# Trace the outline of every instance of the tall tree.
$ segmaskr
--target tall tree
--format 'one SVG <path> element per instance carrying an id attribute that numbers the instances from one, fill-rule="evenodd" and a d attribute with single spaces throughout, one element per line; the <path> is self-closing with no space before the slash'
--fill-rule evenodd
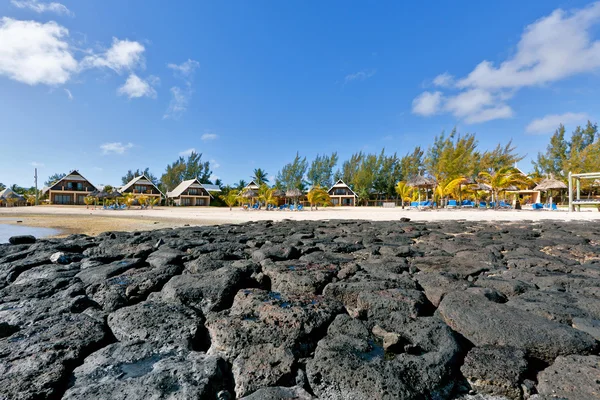
<path id="1" fill-rule="evenodd" d="M 504 146 L 499 143 L 493 151 L 485 151 L 482 155 L 480 161 L 476 167 L 475 173 L 477 174 L 482 171 L 486 171 L 492 173 L 506 167 L 514 166 L 515 162 L 521 161 L 524 157 L 516 153 L 516 146 L 512 146 L 512 139 Z"/>
<path id="2" fill-rule="evenodd" d="M 413 178 L 418 175 L 422 174 L 424 170 L 424 152 L 420 146 L 416 146 L 412 153 L 408 153 L 400 159 L 401 179 L 407 181 Z"/>
<path id="3" fill-rule="evenodd" d="M 241 179 L 236 185 L 237 190 L 240 191 L 245 187 L 247 186 L 247 182 L 245 180 Z"/>
<path id="4" fill-rule="evenodd" d="M 297 152 L 293 162 L 286 164 L 277 175 L 276 180 L 276 185 L 277 187 L 285 190 L 296 189 L 302 190 L 304 186 L 304 178 L 308 165 L 306 158 L 307 157 L 301 158 Z"/>
<path id="5" fill-rule="evenodd" d="M 268 183 L 269 179 L 267 178 L 268 174 L 267 172 L 260 168 L 256 168 L 253 172 L 253 176 L 251 177 L 258 186 L 260 186 L 264 183 Z"/>
<path id="6" fill-rule="evenodd" d="M 48 178 L 44 184 L 45 186 L 49 187 L 51 186 L 58 181 L 66 176 L 66 174 L 64 173 L 56 173 L 52 175 L 48 177 Z"/>
<path id="7" fill-rule="evenodd" d="M 328 188 L 332 186 L 333 170 L 338 161 L 338 154 L 335 152 L 330 155 L 317 155 L 315 159 L 311 163 L 307 173 L 307 179 L 313 188 L 314 187 L 319 186 Z"/>
<path id="8" fill-rule="evenodd" d="M 443 132 L 435 138 L 433 145 L 429 147 L 425 161 L 425 165 L 427 172 L 435 178 L 439 184 L 446 184 L 455 179 L 461 177 L 465 177 L 473 175 L 479 156 L 476 150 L 477 146 L 477 141 L 474 134 L 468 134 L 462 135 L 458 134 L 455 128 L 447 138 Z"/>
<path id="9" fill-rule="evenodd" d="M 122 177 L 122 184 L 124 185 L 131 181 L 133 179 L 139 176 L 145 175 L 153 184 L 158 185 L 160 182 L 158 178 L 151 173 L 148 167 L 143 170 L 138 169 L 134 171 L 130 170 L 127 171 L 126 175 Z"/>
<path id="10" fill-rule="evenodd" d="M 548 145 L 545 153 L 538 153 L 537 161 L 533 162 L 534 168 L 541 174 L 551 174 L 560 179 L 561 177 L 563 180 L 568 172 L 567 170 L 566 174 L 563 168 L 568 157 L 569 146 L 565 138 L 565 128 L 563 124 L 560 124 L 559 127 L 552 136 Z"/>
<path id="11" fill-rule="evenodd" d="M 336 180 L 341 179 L 348 185 L 353 186 L 354 179 L 360 168 L 362 163 L 365 156 L 361 151 L 352 155 L 350 159 L 343 162 L 341 169 L 336 172 Z"/>
<path id="12" fill-rule="evenodd" d="M 0 183 L 0 190 L 4 190 L 6 187 L 6 185 L 1 182 Z"/>
<path id="13" fill-rule="evenodd" d="M 202 183 L 211 184 L 210 177 L 212 174 L 209 161 L 202 162 L 202 154 L 200 153 L 192 152 L 187 159 L 180 157 L 174 162 L 167 166 L 165 173 L 161 176 L 161 182 L 165 190 L 170 191 L 172 190 L 183 181 L 196 178 Z"/>

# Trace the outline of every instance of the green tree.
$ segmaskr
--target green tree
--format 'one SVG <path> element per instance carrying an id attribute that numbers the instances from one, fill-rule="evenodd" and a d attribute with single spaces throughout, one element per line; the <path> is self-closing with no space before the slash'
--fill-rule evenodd
<path id="1" fill-rule="evenodd" d="M 538 152 L 537 160 L 533 164 L 535 170 L 542 174 L 552 174 L 555 178 L 564 179 L 568 173 L 568 171 L 564 172 L 564 166 L 568 157 L 568 149 L 569 145 L 565 139 L 565 130 L 564 125 L 560 124 L 559 127 L 552 136 L 546 150 L 544 154 Z"/>
<path id="2" fill-rule="evenodd" d="M 150 172 L 149 168 L 146 168 L 143 170 L 138 169 L 134 171 L 130 170 L 127 171 L 126 175 L 122 177 L 122 184 L 124 185 L 131 181 L 133 179 L 139 176 L 145 175 L 153 184 L 158 186 L 160 182 L 159 179 Z"/>
<path id="3" fill-rule="evenodd" d="M 412 187 L 408 186 L 406 182 L 402 181 L 401 181 L 396 184 L 395 190 L 400 200 L 401 200 L 402 208 L 403 210 L 405 207 L 405 202 L 410 202 L 412 199 L 414 190 Z"/>
<path id="4" fill-rule="evenodd" d="M 180 157 L 173 163 L 167 166 L 165 173 L 162 175 L 160 180 L 165 190 L 170 191 L 172 190 L 183 181 L 196 178 L 202 183 L 211 184 L 210 177 L 212 174 L 209 161 L 202 162 L 202 154 L 200 153 L 193 152 L 185 159 L 184 157 Z"/>
<path id="5" fill-rule="evenodd" d="M 416 146 L 412 153 L 408 153 L 400 159 L 400 169 L 401 173 L 400 175 L 402 180 L 409 180 L 422 173 L 424 169 L 424 151 L 420 148 L 422 147 Z"/>
<path id="6" fill-rule="evenodd" d="M 516 169 L 512 167 L 506 167 L 494 172 L 483 171 L 478 175 L 482 181 L 490 186 L 492 190 L 493 199 L 496 203 L 494 208 L 498 208 L 498 195 L 500 191 L 509 187 L 510 186 L 523 186 L 527 185 L 531 182 L 528 177 L 524 176 Z"/>
<path id="7" fill-rule="evenodd" d="M 6 187 L 6 185 L 0 182 L 0 190 L 4 190 Z"/>
<path id="8" fill-rule="evenodd" d="M 428 173 L 435 178 L 437 182 L 444 185 L 457 178 L 472 176 L 476 165 L 479 160 L 479 154 L 476 150 L 477 146 L 477 141 L 474 134 L 459 135 L 455 128 L 447 138 L 443 132 L 435 138 L 433 145 L 429 147 L 425 161 L 425 166 Z"/>
<path id="9" fill-rule="evenodd" d="M 482 171 L 492 172 L 497 171 L 503 168 L 514 166 L 515 162 L 521 161 L 524 157 L 517 154 L 516 151 L 516 147 L 512 145 L 512 139 L 504 146 L 499 143 L 493 151 L 485 151 L 482 155 L 478 166 L 476 166 L 476 174 Z"/>
<path id="10" fill-rule="evenodd" d="M 66 176 L 66 174 L 62 173 L 56 173 L 52 175 L 48 177 L 48 178 L 44 183 L 45 186 L 49 187 L 56 183 L 58 181 Z"/>
<path id="11" fill-rule="evenodd" d="M 252 178 L 257 185 L 260 186 L 264 183 L 268 183 L 269 179 L 267 178 L 268 174 L 267 172 L 260 168 L 256 168 L 258 169 L 254 169 Z"/>
<path id="12" fill-rule="evenodd" d="M 270 188 L 266 183 L 262 183 L 258 191 L 258 198 L 259 202 L 263 202 L 266 208 L 269 204 L 273 205 L 277 205 L 277 201 L 276 190 L 275 188 Z"/>
<path id="13" fill-rule="evenodd" d="M 226 193 L 219 196 L 225 203 L 229 208 L 231 210 L 240 200 L 239 194 L 238 190 L 231 190 Z"/>
<path id="14" fill-rule="evenodd" d="M 311 210 L 312 212 L 313 206 L 317 211 L 319 205 L 325 206 L 330 204 L 331 200 L 329 195 L 326 189 L 325 189 L 317 185 L 312 187 L 312 189 L 307 193 L 307 198 L 310 204 Z"/>
<path id="15" fill-rule="evenodd" d="M 246 181 L 242 179 L 236 185 L 237 190 L 240 191 L 246 187 L 247 186 L 247 182 Z"/>
<path id="16" fill-rule="evenodd" d="M 317 155 L 315 159 L 311 163 L 307 173 L 307 179 L 312 187 L 320 186 L 323 187 L 331 187 L 333 184 L 332 180 L 333 176 L 333 169 L 339 160 L 336 151 L 329 156 L 327 155 Z"/>
<path id="17" fill-rule="evenodd" d="M 286 190 L 294 189 L 298 189 L 302 190 L 304 186 L 304 178 L 308 165 L 306 158 L 307 157 L 301 158 L 297 152 L 293 162 L 286 164 L 277 175 L 276 180 L 276 187 Z"/>

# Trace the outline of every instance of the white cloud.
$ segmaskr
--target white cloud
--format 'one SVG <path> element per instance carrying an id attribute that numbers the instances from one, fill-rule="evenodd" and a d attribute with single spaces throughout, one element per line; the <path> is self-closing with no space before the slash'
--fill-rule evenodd
<path id="1" fill-rule="evenodd" d="M 118 73 L 120 73 L 125 70 L 132 70 L 139 66 L 144 66 L 144 59 L 143 54 L 146 48 L 140 43 L 135 41 L 121 40 L 113 37 L 113 44 L 104 54 L 87 56 L 81 62 L 83 68 L 101 68 L 105 67 L 113 70 Z"/>
<path id="2" fill-rule="evenodd" d="M 433 81 L 434 85 L 459 90 L 458 94 L 450 95 L 440 93 L 441 104 L 437 103 L 431 93 L 425 92 L 413 100 L 413 112 L 426 116 L 435 114 L 432 104 L 468 123 L 484 122 L 495 119 L 512 117 L 514 110 L 506 103 L 520 88 L 546 85 L 578 74 L 594 72 L 600 70 L 600 41 L 592 38 L 600 23 L 600 1 L 584 8 L 570 12 L 559 9 L 527 26 L 524 30 L 513 54 L 496 67 L 491 61 L 485 60 L 478 64 L 467 76 L 457 80 L 447 72 L 437 76 Z M 415 112 L 415 104 L 423 105 L 425 112 Z"/>
<path id="3" fill-rule="evenodd" d="M 134 74 L 130 74 L 128 78 L 123 86 L 119 87 L 117 91 L 119 95 L 125 95 L 131 99 L 136 98 L 145 97 L 156 98 L 157 94 L 154 88 L 146 81 L 140 78 Z"/>
<path id="4" fill-rule="evenodd" d="M 186 157 L 191 155 L 191 154 L 196 152 L 196 149 L 194 148 L 190 148 L 188 149 L 183 151 L 179 153 L 179 156 Z"/>
<path id="5" fill-rule="evenodd" d="M 32 163 L 31 161 L 31 166 L 36 167 L 44 167 L 45 165 L 45 164 L 33 161 Z"/>
<path id="6" fill-rule="evenodd" d="M 453 85 L 454 81 L 454 76 L 450 74 L 447 72 L 444 73 L 439 75 L 434 78 L 433 83 L 435 86 L 444 87 L 449 87 Z"/>
<path id="7" fill-rule="evenodd" d="M 507 105 L 499 105 L 497 106 L 483 109 L 475 113 L 469 115 L 465 117 L 465 122 L 469 124 L 481 123 L 497 119 L 505 119 L 513 117 L 513 111 L 511 107 Z"/>
<path id="8" fill-rule="evenodd" d="M 176 75 L 179 75 L 185 78 L 189 78 L 195 73 L 196 69 L 200 66 L 199 62 L 189 59 L 187 61 L 179 65 L 171 63 L 167 65 L 168 68 L 173 69 Z"/>
<path id="9" fill-rule="evenodd" d="M 210 160 L 209 160 L 211 167 L 211 168 L 216 169 L 220 168 L 220 165 L 216 160 L 212 159 Z"/>
<path id="10" fill-rule="evenodd" d="M 559 9 L 552 12 L 549 16 L 542 18 L 526 27 L 524 32 L 518 44 L 516 53 L 497 67 L 491 62 L 486 60 L 481 62 L 467 77 L 457 82 L 460 88 L 477 87 L 493 89 L 514 88 L 544 84 L 562 79 L 579 73 L 595 71 L 600 65 L 600 41 L 592 41 L 591 36 L 591 30 L 600 20 L 600 3 L 595 3 L 590 6 L 570 13 Z"/>
<path id="11" fill-rule="evenodd" d="M 589 119 L 589 116 L 585 113 L 576 113 L 569 112 L 562 114 L 550 114 L 541 118 L 535 119 L 528 124 L 526 128 L 526 132 L 532 134 L 545 134 L 553 132 L 554 130 L 558 128 L 559 124 L 582 123 Z"/>
<path id="12" fill-rule="evenodd" d="M 218 135 L 213 133 L 206 133 L 202 135 L 201 138 L 202 141 L 209 141 L 214 140 L 218 138 Z"/>
<path id="13" fill-rule="evenodd" d="M 17 81 L 31 85 L 43 84 L 50 85 L 58 85 L 67 82 L 73 73 L 77 71 L 78 63 L 71 53 L 68 44 L 65 40 L 69 33 L 67 29 L 53 22 L 43 23 L 32 21 L 20 21 L 5 17 L 0 19 L 0 74 Z"/>
<path id="14" fill-rule="evenodd" d="M 64 90 L 67 95 L 69 100 L 73 100 L 74 98 L 74 97 L 71 92 L 70 90 L 65 88 Z"/>
<path id="15" fill-rule="evenodd" d="M 376 71 L 377 70 L 364 70 L 351 74 L 349 74 L 345 76 L 344 83 L 348 83 L 357 80 L 365 80 L 375 75 Z"/>
<path id="16" fill-rule="evenodd" d="M 191 96 L 191 89 L 183 90 L 179 87 L 175 86 L 170 89 L 172 97 L 168 108 L 166 112 L 163 117 L 163 119 L 179 119 L 187 109 L 188 104 Z"/>
<path id="17" fill-rule="evenodd" d="M 22 9 L 26 9 L 25 8 L 38 13 L 51 12 L 61 15 L 75 16 L 67 7 L 60 3 L 54 2 L 46 3 L 40 2 L 37 0 L 11 0 L 12 5 Z"/>
<path id="18" fill-rule="evenodd" d="M 105 143 L 100 146 L 101 151 L 102 149 L 102 154 L 107 155 L 112 154 L 116 154 L 120 155 L 125 154 L 125 152 L 129 149 L 133 147 L 133 143 L 128 143 L 124 144 L 120 142 L 113 142 L 109 143 Z"/>
<path id="19" fill-rule="evenodd" d="M 430 116 L 435 114 L 439 112 L 442 101 L 442 93 L 438 91 L 433 93 L 426 91 L 413 100 L 412 105 L 412 113 L 423 116 Z"/>

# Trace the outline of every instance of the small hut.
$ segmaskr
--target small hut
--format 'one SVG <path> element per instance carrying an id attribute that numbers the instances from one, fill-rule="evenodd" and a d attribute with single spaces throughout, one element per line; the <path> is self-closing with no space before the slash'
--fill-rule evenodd
<path id="1" fill-rule="evenodd" d="M 554 178 L 550 177 L 545 179 L 536 186 L 533 190 L 548 192 L 548 196 L 549 198 L 548 203 L 553 204 L 552 195 L 552 190 L 561 190 L 568 189 L 567 185 L 563 182 Z"/>
<path id="2" fill-rule="evenodd" d="M 421 175 L 418 175 L 408 181 L 407 185 L 418 189 L 419 199 L 419 204 L 421 201 L 421 194 L 420 189 L 425 189 L 425 193 L 426 201 L 428 200 L 428 189 L 435 187 L 435 182 L 433 179 L 425 177 Z"/>

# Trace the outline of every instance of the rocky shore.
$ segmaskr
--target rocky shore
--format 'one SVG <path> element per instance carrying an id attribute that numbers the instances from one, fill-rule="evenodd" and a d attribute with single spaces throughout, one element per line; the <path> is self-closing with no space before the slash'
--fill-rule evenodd
<path id="1" fill-rule="evenodd" d="M 600 225 L 582 222 L 550 222 L 491 223 L 451 221 L 437 223 L 346 221 L 262 222 L 232 225 L 170 229 L 130 233 L 105 233 L 95 237 L 74 235 L 65 239 L 33 240 L 27 237 L 13 238 L 13 244 L 0 245 L 0 399 L 341 399 L 600 399 Z"/>

